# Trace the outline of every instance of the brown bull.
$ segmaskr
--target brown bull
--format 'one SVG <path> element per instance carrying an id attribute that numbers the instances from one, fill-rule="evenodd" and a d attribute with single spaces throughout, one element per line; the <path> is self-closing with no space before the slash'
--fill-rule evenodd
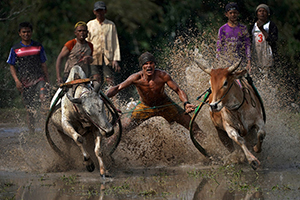
<path id="1" fill-rule="evenodd" d="M 257 169 L 260 164 L 259 160 L 252 154 L 246 146 L 246 143 L 244 138 L 254 127 L 257 132 L 257 143 L 252 149 L 257 153 L 261 152 L 261 147 L 265 134 L 264 128 L 265 122 L 263 117 L 262 106 L 255 92 L 246 80 L 241 78 L 246 74 L 247 70 L 238 71 L 234 71 L 240 66 L 240 61 L 227 68 L 211 69 L 204 68 L 199 60 L 194 60 L 200 68 L 211 76 L 210 81 L 212 94 L 209 96 L 210 114 L 211 118 L 218 132 L 219 138 L 227 149 L 231 152 L 235 149 L 234 148 L 232 140 L 238 144 L 242 149 L 249 163 L 253 169 Z"/>

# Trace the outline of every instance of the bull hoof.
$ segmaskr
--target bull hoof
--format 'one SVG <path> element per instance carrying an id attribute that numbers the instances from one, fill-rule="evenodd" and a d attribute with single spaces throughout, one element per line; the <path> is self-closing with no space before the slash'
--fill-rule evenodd
<path id="1" fill-rule="evenodd" d="M 95 168 L 95 166 L 93 162 L 91 164 L 86 166 L 86 168 L 89 172 L 93 172 Z"/>
<path id="2" fill-rule="evenodd" d="M 259 162 L 255 161 L 252 161 L 250 164 L 250 166 L 254 169 L 252 170 L 256 170 L 259 166 L 260 165 Z"/>
<path id="3" fill-rule="evenodd" d="M 262 143 L 264 139 L 264 135 L 260 135 L 259 138 L 259 142 L 261 142 Z"/>
<path id="4" fill-rule="evenodd" d="M 106 180 L 104 179 L 108 178 L 112 178 L 112 176 L 109 172 L 105 172 L 107 173 L 101 174 L 99 175 L 103 178 L 102 179 Z"/>
<path id="5" fill-rule="evenodd" d="M 106 175 L 105 174 L 101 174 L 103 175 L 100 175 L 103 180 L 107 179 L 106 178 Z"/>

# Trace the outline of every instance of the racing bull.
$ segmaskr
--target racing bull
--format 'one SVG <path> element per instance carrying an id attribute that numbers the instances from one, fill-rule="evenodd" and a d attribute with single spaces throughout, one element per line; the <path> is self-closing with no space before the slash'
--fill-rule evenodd
<path id="1" fill-rule="evenodd" d="M 262 144 L 266 134 L 264 129 L 265 121 L 265 115 L 263 105 L 259 95 L 254 86 L 253 87 L 243 78 L 247 71 L 246 70 L 236 71 L 242 61 L 237 62 L 231 66 L 227 68 L 212 69 L 204 67 L 199 59 L 195 59 L 196 64 L 205 72 L 210 75 L 211 93 L 209 97 L 210 115 L 213 123 L 217 130 L 219 138 L 223 144 L 230 152 L 234 152 L 234 148 L 232 140 L 241 147 L 249 163 L 254 170 L 256 170 L 260 164 L 259 160 L 252 154 L 246 146 L 246 142 L 244 138 L 247 134 L 252 133 L 256 130 L 257 136 L 257 143 L 252 149 L 257 153 L 261 152 Z"/>
<path id="2" fill-rule="evenodd" d="M 50 119 L 60 133 L 63 133 L 72 138 L 81 150 L 87 170 L 91 172 L 96 168 L 91 158 L 84 145 L 84 140 L 83 135 L 89 133 L 93 133 L 95 140 L 95 147 L 94 151 L 99 163 L 100 173 L 101 176 L 105 177 L 106 170 L 102 159 L 103 153 L 103 147 L 101 147 L 102 138 L 111 136 L 114 132 L 113 125 L 109 121 L 105 112 L 103 99 L 101 99 L 98 93 L 99 88 L 92 88 L 89 83 L 83 83 L 72 86 L 74 88 L 69 88 L 67 92 L 63 92 L 62 88 L 58 89 L 51 102 L 51 106 L 46 125 L 46 133 L 48 141 L 53 149 L 60 154 L 63 154 L 51 139 L 47 126 Z M 84 80 L 86 76 L 80 66 L 74 66 L 71 70 L 66 82 L 68 83 L 73 81 L 77 78 Z"/>

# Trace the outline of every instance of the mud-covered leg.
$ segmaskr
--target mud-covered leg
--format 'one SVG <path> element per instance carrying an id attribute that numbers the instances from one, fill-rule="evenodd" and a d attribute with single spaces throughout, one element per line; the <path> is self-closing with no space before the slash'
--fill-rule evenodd
<path id="1" fill-rule="evenodd" d="M 242 149 L 251 167 L 255 170 L 260 166 L 260 163 L 258 159 L 250 152 L 246 146 L 245 141 L 238 133 L 237 131 L 228 124 L 226 124 L 225 127 L 227 133 L 229 137 L 237 143 Z"/>
<path id="2" fill-rule="evenodd" d="M 263 129 L 259 129 L 259 131 L 257 133 L 257 143 L 253 148 L 253 149 L 256 153 L 260 153 L 262 149 L 262 144 L 266 134 L 264 130 Z"/>
<path id="3" fill-rule="evenodd" d="M 84 164 L 85 164 L 88 171 L 91 172 L 93 171 L 95 167 L 93 162 L 90 157 L 90 156 L 84 147 L 83 142 L 84 144 L 84 139 L 81 135 L 77 133 L 73 127 L 72 125 L 65 121 L 68 121 L 66 120 L 62 120 L 62 125 L 64 133 L 73 139 L 76 144 L 77 144 L 81 151 L 83 155 L 84 159 Z"/>
<path id="4" fill-rule="evenodd" d="M 218 133 L 219 138 L 220 140 L 230 153 L 232 153 L 234 150 L 233 140 L 231 139 L 225 131 L 218 128 L 216 128 Z"/>
<path id="5" fill-rule="evenodd" d="M 104 178 L 105 178 L 105 166 L 102 158 L 103 156 L 103 152 L 101 148 L 101 145 L 102 135 L 98 134 L 97 135 L 95 139 L 95 154 L 98 160 L 99 164 L 100 171 L 100 175 Z"/>

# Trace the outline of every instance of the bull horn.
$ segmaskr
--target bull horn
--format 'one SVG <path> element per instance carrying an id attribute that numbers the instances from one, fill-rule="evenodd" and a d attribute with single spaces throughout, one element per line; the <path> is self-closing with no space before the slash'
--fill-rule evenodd
<path id="1" fill-rule="evenodd" d="M 80 98 L 75 98 L 71 97 L 68 93 L 66 94 L 68 99 L 73 103 L 77 104 L 81 104 L 82 102 Z"/>
<path id="2" fill-rule="evenodd" d="M 205 72 L 209 74 L 211 73 L 211 69 L 209 69 L 203 66 L 199 59 L 196 59 L 194 60 L 195 62 L 198 66 L 199 67 Z"/>
<path id="3" fill-rule="evenodd" d="M 240 61 L 238 61 L 228 68 L 228 71 L 231 73 L 237 69 L 241 63 L 242 59 L 241 57 L 239 60 Z"/>

